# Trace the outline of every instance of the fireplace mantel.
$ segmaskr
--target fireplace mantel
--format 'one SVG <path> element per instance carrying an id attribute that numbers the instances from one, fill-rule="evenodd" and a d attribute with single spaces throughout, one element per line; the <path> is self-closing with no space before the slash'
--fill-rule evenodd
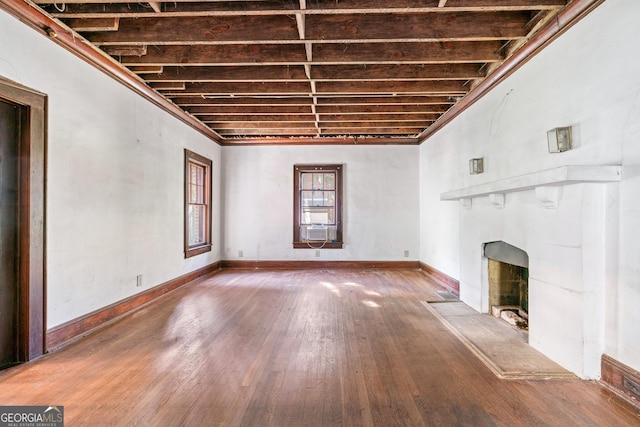
<path id="1" fill-rule="evenodd" d="M 622 166 L 564 166 L 490 182 L 442 193 L 439 200 L 450 201 L 468 199 L 485 196 L 496 195 L 513 192 L 532 190 L 540 187 L 559 186 L 580 183 L 600 183 L 621 181 Z"/>

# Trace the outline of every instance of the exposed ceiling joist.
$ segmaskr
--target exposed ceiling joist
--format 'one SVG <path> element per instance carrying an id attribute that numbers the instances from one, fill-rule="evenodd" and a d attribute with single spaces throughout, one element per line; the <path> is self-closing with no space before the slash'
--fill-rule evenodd
<path id="1" fill-rule="evenodd" d="M 58 40 L 72 47 L 76 40 L 91 44 L 97 53 L 85 53 L 102 68 L 112 70 L 117 63 L 128 77 L 123 80 L 154 100 L 165 99 L 169 110 L 183 109 L 186 122 L 196 121 L 222 144 L 287 143 L 416 143 L 468 100 L 470 92 L 486 87 L 513 57 L 517 57 L 552 26 L 564 25 L 564 16 L 575 18 L 603 0 L 401 0 L 390 2 L 384 0 L 244 1 L 191 1 L 131 3 L 127 0 L 66 0 L 63 6 L 47 0 L 36 0 L 42 9 L 41 17 L 22 7 L 19 0 L 5 0 L 8 7 L 39 22 L 40 29 L 53 28 L 63 33 Z M 50 20 L 49 13 L 60 21 Z"/>

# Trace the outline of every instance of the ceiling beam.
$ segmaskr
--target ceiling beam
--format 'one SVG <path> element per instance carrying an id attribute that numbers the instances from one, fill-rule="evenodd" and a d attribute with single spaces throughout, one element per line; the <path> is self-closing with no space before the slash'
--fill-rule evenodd
<path id="1" fill-rule="evenodd" d="M 311 105 L 307 106 L 253 106 L 249 107 L 241 106 L 222 106 L 200 107 L 191 107 L 185 108 L 188 112 L 195 115 L 218 114 L 225 114 L 229 116 L 234 115 L 247 115 L 245 114 L 260 115 L 287 114 L 312 114 Z"/>
<path id="2" fill-rule="evenodd" d="M 411 64 L 474 63 L 496 62 L 504 59 L 504 54 L 499 51 L 503 43 L 496 41 L 480 41 L 474 42 L 418 43 L 407 42 L 403 43 L 331 44 L 317 44 L 313 46 L 314 65 Z M 140 65 L 182 66 L 191 64 L 196 65 L 221 65 L 236 66 L 260 64 L 265 65 L 303 65 L 308 63 L 304 45 L 278 45 L 263 44 L 255 45 L 243 44 L 239 45 L 181 45 L 151 46 L 143 56 L 123 56 L 121 61 L 125 66 Z"/>
<path id="3" fill-rule="evenodd" d="M 385 0 L 374 2 L 351 1 L 325 2 L 317 5 L 311 2 L 309 6 L 304 10 L 294 8 L 295 2 L 220 1 L 204 2 L 197 0 L 163 2 L 163 13 L 170 13 L 182 12 L 191 14 L 199 12 L 221 16 L 236 15 L 272 15 L 276 14 L 292 16 L 298 14 L 315 15 L 362 14 L 370 13 L 391 14 L 400 11 L 404 13 L 440 13 L 477 11 L 510 11 L 556 9 L 566 6 L 566 0 L 458 0 L 443 9 L 437 1 L 396 0 L 392 2 Z M 144 3 L 131 3 L 127 0 L 67 0 L 65 4 L 67 13 L 120 13 L 153 15 Z M 35 3 L 45 7 L 54 5 L 52 0 L 35 0 Z"/>
<path id="4" fill-rule="evenodd" d="M 528 33 L 525 27 L 531 16 L 526 12 L 503 12 L 496 17 L 496 13 L 470 13 L 434 14 L 398 16 L 390 15 L 342 16 L 310 16 L 303 24 L 284 16 L 257 17 L 253 16 L 225 17 L 190 17 L 188 26 L 183 25 L 184 18 L 134 18 L 120 17 L 118 32 L 100 32 L 85 34 L 88 40 L 98 45 L 143 43 L 155 45 L 180 44 L 235 44 L 250 43 L 254 44 L 327 43 L 360 43 L 388 41 L 439 42 L 485 40 L 506 40 L 522 38 Z M 305 39 L 300 38 L 300 31 L 305 31 Z M 298 29 L 298 25 L 304 25 L 304 29 Z"/>

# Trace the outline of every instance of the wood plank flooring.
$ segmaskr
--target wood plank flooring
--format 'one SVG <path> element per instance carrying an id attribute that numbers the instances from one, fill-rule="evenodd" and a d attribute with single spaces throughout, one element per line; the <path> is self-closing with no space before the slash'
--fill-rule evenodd
<path id="1" fill-rule="evenodd" d="M 437 286 L 418 271 L 274 271 L 226 270 L 181 288 L 96 333 L 39 360 L 0 372 L 0 405 L 64 405 L 66 426 L 483 426 L 640 426 L 639 414 L 596 383 L 577 380 L 523 381 L 499 380 L 419 301 L 440 299 Z"/>

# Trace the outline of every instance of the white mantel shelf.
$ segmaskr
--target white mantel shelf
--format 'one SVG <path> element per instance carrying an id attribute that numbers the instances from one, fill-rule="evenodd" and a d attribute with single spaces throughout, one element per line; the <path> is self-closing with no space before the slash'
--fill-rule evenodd
<path id="1" fill-rule="evenodd" d="M 621 181 L 622 166 L 563 166 L 533 173 L 503 179 L 447 192 L 441 194 L 439 199 L 444 201 L 465 199 L 503 193 L 531 190 L 537 187 L 556 186 L 580 183 L 600 183 Z"/>

